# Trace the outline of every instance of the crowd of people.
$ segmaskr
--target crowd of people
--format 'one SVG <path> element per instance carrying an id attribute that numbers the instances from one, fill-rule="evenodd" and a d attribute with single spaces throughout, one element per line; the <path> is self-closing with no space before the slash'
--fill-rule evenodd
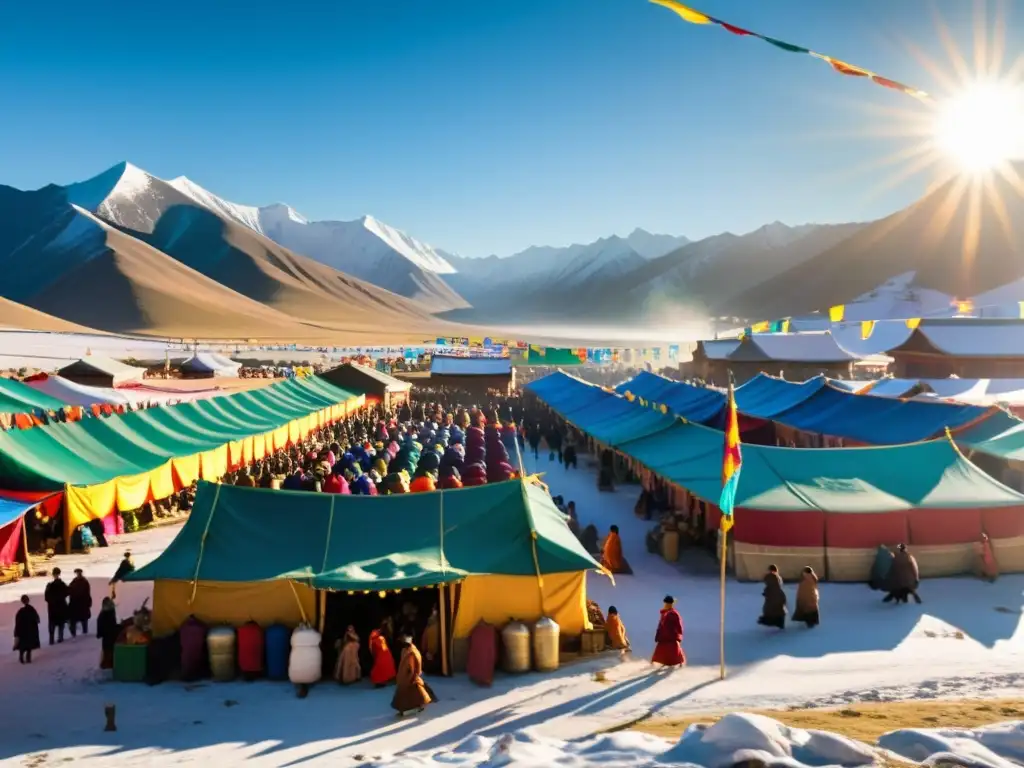
<path id="1" fill-rule="evenodd" d="M 91 586 L 82 569 L 76 567 L 74 578 L 68 583 L 63 580 L 61 568 L 57 567 L 51 571 L 51 580 L 45 588 L 43 598 L 45 603 L 49 645 L 63 644 L 66 629 L 74 640 L 80 628 L 82 636 L 89 636 L 89 623 L 92 617 L 93 601 Z M 110 595 L 103 598 L 96 624 L 96 636 L 101 642 L 100 668 L 109 669 L 113 667 L 113 648 L 121 629 L 116 614 L 116 585 L 135 569 L 130 552 L 126 552 L 116 572 L 109 582 Z M 31 665 L 33 652 L 41 648 L 40 616 L 27 595 L 21 595 L 21 607 L 16 614 L 14 629 L 14 648 L 19 654 L 19 663 Z"/>

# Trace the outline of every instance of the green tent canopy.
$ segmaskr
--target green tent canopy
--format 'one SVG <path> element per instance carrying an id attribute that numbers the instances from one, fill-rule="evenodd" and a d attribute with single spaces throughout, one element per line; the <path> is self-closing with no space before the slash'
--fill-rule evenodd
<path id="1" fill-rule="evenodd" d="M 888 512 L 926 508 L 966 508 L 1024 506 L 1024 495 L 1002 484 L 968 461 L 950 440 L 942 439 L 904 445 L 861 448 L 792 448 L 746 444 L 742 445 L 742 469 L 735 503 L 738 508 L 783 511 L 822 511 L 843 513 Z M 684 421 L 562 373 L 557 373 L 536 381 L 527 387 L 564 419 L 600 442 L 609 445 L 668 480 L 706 500 L 716 501 L 720 498 L 724 432 Z"/>
<path id="2" fill-rule="evenodd" d="M 266 387 L 192 402 L 162 406 L 99 418 L 86 418 L 79 422 L 59 423 L 0 433 L 0 487 L 15 490 L 61 490 L 65 484 L 83 486 L 105 482 L 117 477 L 135 475 L 157 468 L 172 458 L 180 458 L 216 448 L 227 443 L 280 428 L 293 420 L 355 398 L 353 394 L 324 382 L 310 383 L 302 378 L 273 384 Z"/>
<path id="3" fill-rule="evenodd" d="M 572 534 L 545 489 L 520 479 L 472 488 L 378 497 L 269 490 L 200 483 L 195 504 L 183 529 L 158 558 L 130 575 L 130 581 L 166 580 L 248 582 L 288 579 L 304 582 L 321 590 L 393 590 L 449 583 L 471 575 L 534 575 L 583 571 L 600 567 Z"/>
<path id="4" fill-rule="evenodd" d="M 0 413 L 28 413 L 36 410 L 55 411 L 64 408 L 66 404 L 57 399 L 22 382 L 6 378 L 0 378 Z"/>

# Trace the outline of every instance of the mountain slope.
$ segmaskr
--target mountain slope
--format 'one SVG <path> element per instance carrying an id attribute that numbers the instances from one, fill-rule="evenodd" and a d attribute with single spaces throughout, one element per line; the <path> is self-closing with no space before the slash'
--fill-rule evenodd
<path id="1" fill-rule="evenodd" d="M 415 302 L 354 278 L 287 249 L 229 215 L 199 203 L 170 184 L 125 163 L 102 175 L 107 183 L 85 182 L 92 194 L 88 201 L 95 204 L 95 194 L 105 186 L 110 190 L 94 208 L 98 216 L 228 288 L 294 318 L 344 329 L 418 330 L 434 322 L 427 311 Z M 118 180 L 110 187 L 110 176 Z"/>
<path id="2" fill-rule="evenodd" d="M 455 270 L 435 249 L 369 216 L 352 222 L 330 221 L 312 222 L 288 206 L 279 204 L 258 208 L 240 205 L 224 200 L 184 177 L 178 177 L 167 184 L 222 218 L 233 220 L 291 250 L 311 258 L 329 267 L 418 302 L 432 313 L 468 306 L 439 276 Z"/>
<path id="3" fill-rule="evenodd" d="M 35 309 L 12 301 L 6 298 L 0 297 L 0 328 L 61 333 L 95 333 L 96 331 Z"/>
<path id="4" fill-rule="evenodd" d="M 934 291 L 963 298 L 986 293 L 1024 277 L 1024 243 L 1018 233 L 1024 222 L 1024 196 L 1015 186 L 998 175 L 992 182 L 993 197 L 982 193 L 972 205 L 970 189 L 964 191 L 965 180 L 950 180 L 907 208 L 872 224 L 810 260 L 737 297 L 736 309 L 749 317 L 771 318 L 824 309 L 851 301 L 906 273 L 914 273 L 906 288 L 912 291 Z M 965 243 L 976 243 L 976 248 L 964 248 Z M 1018 179 L 1024 168 L 1017 168 Z"/>
<path id="5" fill-rule="evenodd" d="M 92 179 L 65 187 L 52 185 L 31 193 L 0 186 L 0 208 L 13 213 L 0 222 L 0 264 L 10 278 L 0 283 L 0 292 L 9 299 L 102 330 L 194 337 L 256 337 L 298 340 L 315 338 L 339 343 L 355 333 L 364 341 L 372 334 L 381 339 L 427 335 L 444 326 L 416 303 L 363 282 L 279 246 L 265 236 L 236 221 L 237 211 L 216 211 L 130 164 L 121 164 Z"/>
<path id="6" fill-rule="evenodd" d="M 641 228 L 637 228 L 626 237 L 625 241 L 640 255 L 648 259 L 654 259 L 674 251 L 688 244 L 693 241 L 684 236 L 675 236 L 664 234 L 653 234 Z"/>

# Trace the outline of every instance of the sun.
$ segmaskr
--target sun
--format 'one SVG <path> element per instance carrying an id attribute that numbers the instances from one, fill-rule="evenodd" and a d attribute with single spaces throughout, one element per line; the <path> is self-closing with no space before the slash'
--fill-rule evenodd
<path id="1" fill-rule="evenodd" d="M 1024 156 L 1024 102 L 1020 88 L 1013 84 L 996 82 L 975 82 L 943 101 L 938 107 L 934 127 L 934 140 L 937 150 L 949 158 L 965 172 L 987 172 L 1002 164 Z"/>

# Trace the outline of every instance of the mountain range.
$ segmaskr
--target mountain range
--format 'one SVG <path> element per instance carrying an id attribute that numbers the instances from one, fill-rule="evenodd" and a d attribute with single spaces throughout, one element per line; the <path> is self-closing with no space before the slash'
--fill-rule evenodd
<path id="1" fill-rule="evenodd" d="M 777 221 L 743 235 L 725 233 L 696 241 L 642 230 L 564 247 L 535 246 L 507 257 L 466 258 L 435 248 L 369 215 L 353 221 L 311 221 L 287 205 L 249 206 L 229 202 L 183 176 L 166 182 L 126 162 L 83 182 L 28 191 L 0 186 L 0 265 L 8 276 L 0 284 L 0 323 L 13 326 L 86 327 L 113 332 L 193 338 L 254 338 L 338 344 L 396 341 L 516 326 L 689 329 L 681 333 L 701 333 L 713 318 L 766 319 L 816 311 L 860 297 L 864 301 L 896 279 L 900 291 L 962 296 L 988 292 L 1024 277 L 1024 263 L 1011 226 L 1024 220 L 1021 196 L 1009 181 L 996 184 L 1003 204 L 982 196 L 973 207 L 950 204 L 961 188 L 951 181 L 905 209 L 874 223 L 788 226 Z M 966 242 L 974 243 L 971 260 L 964 257 Z"/>

